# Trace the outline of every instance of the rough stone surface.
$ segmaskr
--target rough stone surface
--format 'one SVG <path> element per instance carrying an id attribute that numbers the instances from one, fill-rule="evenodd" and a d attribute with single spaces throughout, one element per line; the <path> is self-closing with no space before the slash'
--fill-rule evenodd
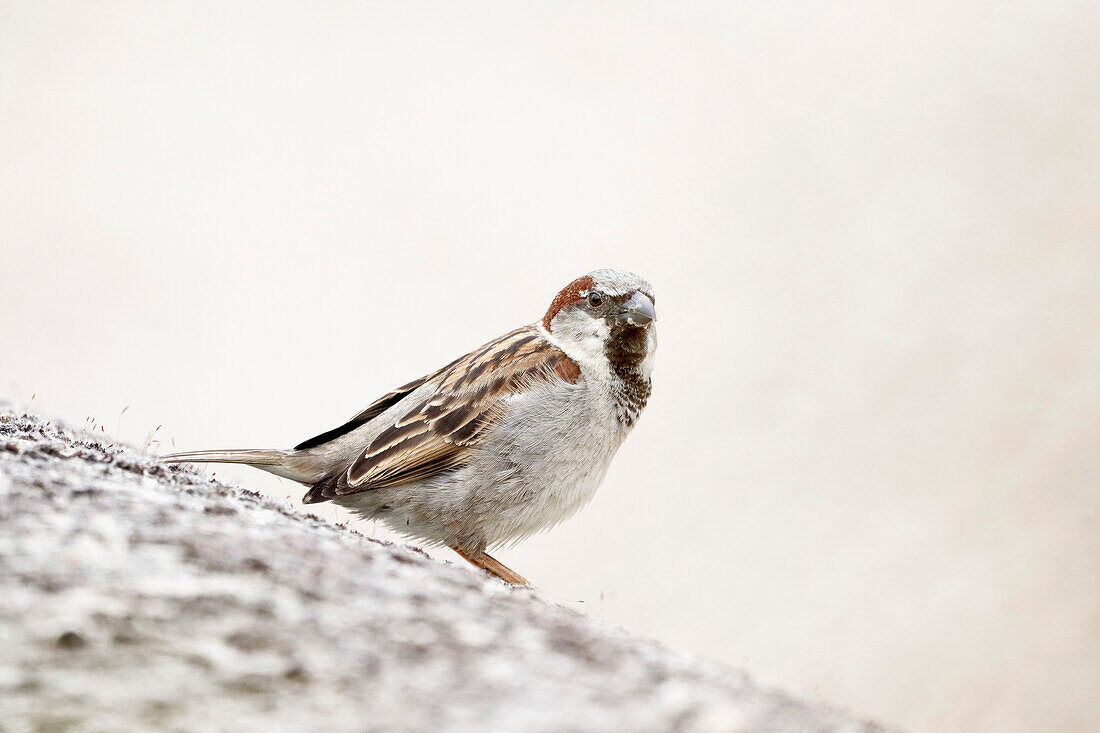
<path id="1" fill-rule="evenodd" d="M 741 671 L 695 659 L 557 607 L 533 590 L 514 589 L 465 567 L 439 562 L 413 549 L 375 541 L 297 510 L 287 504 L 158 462 L 129 447 L 108 444 L 0 405 L 0 731 L 216 731 L 220 730 L 521 731 L 876 731 L 884 728 L 820 704 L 756 685 Z"/>

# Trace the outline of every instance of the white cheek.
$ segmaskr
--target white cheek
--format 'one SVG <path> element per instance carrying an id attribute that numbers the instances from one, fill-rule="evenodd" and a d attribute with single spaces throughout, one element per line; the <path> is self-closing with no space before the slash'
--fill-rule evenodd
<path id="1" fill-rule="evenodd" d="M 605 345 L 609 332 L 609 328 L 603 320 L 586 319 L 587 323 L 583 324 L 583 328 L 578 335 L 577 342 L 581 350 L 588 359 L 605 359 Z"/>
<path id="2" fill-rule="evenodd" d="M 571 358 L 579 364 L 588 367 L 589 371 L 608 371 L 606 357 L 604 353 L 604 345 L 610 332 L 609 327 L 603 319 L 594 319 L 582 313 L 568 313 L 563 311 L 553 320 L 551 340 Z"/>

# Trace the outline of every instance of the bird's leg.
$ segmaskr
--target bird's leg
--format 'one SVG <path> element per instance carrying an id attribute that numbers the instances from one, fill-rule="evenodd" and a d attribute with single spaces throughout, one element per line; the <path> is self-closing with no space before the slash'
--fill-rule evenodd
<path id="1" fill-rule="evenodd" d="M 485 570 L 508 583 L 519 586 L 531 586 L 527 580 L 483 551 L 473 555 L 467 553 L 456 547 L 455 552 L 474 565 Z"/>

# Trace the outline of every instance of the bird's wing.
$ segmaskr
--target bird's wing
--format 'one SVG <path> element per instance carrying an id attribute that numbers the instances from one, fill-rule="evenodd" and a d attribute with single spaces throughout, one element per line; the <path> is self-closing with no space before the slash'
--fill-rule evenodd
<path id="1" fill-rule="evenodd" d="M 381 405 L 392 399 L 377 415 L 421 386 L 430 385 L 432 389 L 421 392 L 408 409 L 378 434 L 338 481 L 319 484 L 307 496 L 307 501 L 320 501 L 361 491 L 395 485 L 428 477 L 463 465 L 485 436 L 487 428 L 500 412 L 506 399 L 529 388 L 534 384 L 555 379 L 576 382 L 580 375 L 579 368 L 567 355 L 544 338 L 535 327 L 529 326 L 504 335 L 419 381 L 407 393 L 397 390 L 374 404 Z"/>
<path id="2" fill-rule="evenodd" d="M 320 446 L 346 434 L 367 423 L 398 403 L 434 376 L 429 375 L 402 386 L 380 398 L 342 425 L 313 437 L 295 446 L 293 450 L 306 450 Z"/>

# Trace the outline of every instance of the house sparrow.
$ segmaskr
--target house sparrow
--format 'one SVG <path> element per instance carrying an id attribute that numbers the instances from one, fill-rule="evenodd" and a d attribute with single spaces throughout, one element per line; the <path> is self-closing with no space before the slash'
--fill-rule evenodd
<path id="1" fill-rule="evenodd" d="M 368 519 L 381 520 L 399 533 L 437 545 L 447 545 L 473 564 L 513 584 L 528 585 L 523 578 L 487 554 L 487 548 L 520 540 L 569 518 L 592 498 L 612 459 L 648 401 L 656 342 L 654 297 L 651 285 L 634 273 L 603 268 L 576 279 L 558 293 L 541 320 L 505 334 L 436 371 L 388 393 L 341 426 L 310 439 L 289 450 L 230 450 L 177 453 L 163 457 L 165 461 L 241 463 L 311 486 L 302 501 L 307 504 L 332 501 Z"/>

